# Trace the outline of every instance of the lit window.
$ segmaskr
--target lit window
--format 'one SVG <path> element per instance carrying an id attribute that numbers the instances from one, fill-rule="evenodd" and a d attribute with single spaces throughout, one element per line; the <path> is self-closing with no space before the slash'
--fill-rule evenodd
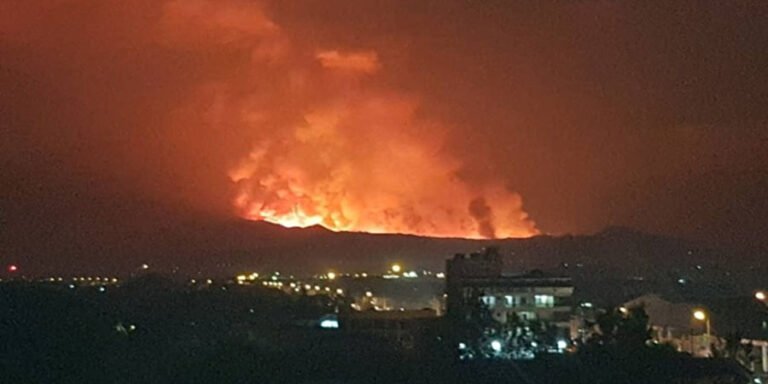
<path id="1" fill-rule="evenodd" d="M 519 301 L 515 296 L 510 295 L 506 295 L 505 298 L 505 303 L 507 307 L 514 307 L 518 305 Z"/>
<path id="2" fill-rule="evenodd" d="M 338 320 L 330 319 L 325 319 L 320 322 L 320 327 L 326 329 L 335 329 L 339 328 L 339 325 Z"/>
<path id="3" fill-rule="evenodd" d="M 490 307 L 494 306 L 496 301 L 496 298 L 493 296 L 482 296 L 481 299 L 482 302 L 486 305 Z"/>
<path id="4" fill-rule="evenodd" d="M 536 295 L 534 296 L 535 306 L 538 307 L 553 307 L 554 305 L 554 297 L 551 295 Z"/>

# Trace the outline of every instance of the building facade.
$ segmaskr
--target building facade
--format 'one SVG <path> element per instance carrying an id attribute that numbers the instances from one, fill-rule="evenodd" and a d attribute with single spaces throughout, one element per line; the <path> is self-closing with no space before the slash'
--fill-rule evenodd
<path id="1" fill-rule="evenodd" d="M 647 294 L 624 303 L 624 307 L 628 308 L 642 306 L 649 318 L 651 336 L 654 341 L 671 345 L 681 352 L 687 352 L 696 357 L 711 357 L 719 355 L 726 355 L 737 360 L 753 373 L 768 381 L 768 305 L 751 297 L 712 298 L 702 302 L 672 301 L 655 294 Z M 728 345 L 728 338 L 738 337 L 739 347 Z M 704 319 L 697 319 L 693 315 L 697 311 L 704 313 Z"/>
<path id="2" fill-rule="evenodd" d="M 446 307 L 448 316 L 467 321 L 479 315 L 478 311 L 487 309 L 496 321 L 504 323 L 512 319 L 545 321 L 562 328 L 568 328 L 570 324 L 571 307 L 570 298 L 573 293 L 573 286 L 570 277 L 549 276 L 539 271 L 535 271 L 523 274 L 506 274 L 503 270 L 503 258 L 496 248 L 488 248 L 480 252 L 467 255 L 458 254 L 446 262 Z"/>

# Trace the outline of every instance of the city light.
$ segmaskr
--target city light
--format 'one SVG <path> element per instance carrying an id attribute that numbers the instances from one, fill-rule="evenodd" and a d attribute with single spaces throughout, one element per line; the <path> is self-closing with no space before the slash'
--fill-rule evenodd
<path id="1" fill-rule="evenodd" d="M 704 310 L 701 309 L 697 309 L 693 311 L 693 316 L 696 320 L 705 322 L 706 329 L 706 333 L 705 333 L 707 338 L 706 340 L 707 346 L 709 343 L 709 339 L 711 336 L 711 328 L 710 319 L 709 317 Z"/>
<path id="2" fill-rule="evenodd" d="M 391 267 L 392 272 L 397 273 L 401 272 L 402 268 L 399 264 L 393 264 Z"/>
<path id="3" fill-rule="evenodd" d="M 764 301 L 766 300 L 766 293 L 763 291 L 757 291 L 754 296 L 757 300 Z"/>
<path id="4" fill-rule="evenodd" d="M 324 320 L 320 322 L 320 328 L 331 329 L 335 329 L 339 327 L 339 321 L 337 320 L 333 320 L 327 319 L 329 320 Z"/>
<path id="5" fill-rule="evenodd" d="M 567 348 L 568 344 L 567 341 L 561 339 L 557 341 L 557 347 L 559 350 L 563 350 Z"/>
<path id="6" fill-rule="evenodd" d="M 502 347 L 502 343 L 498 340 L 492 340 L 490 344 L 493 351 L 497 352 L 497 353 L 501 351 Z"/>
<path id="7" fill-rule="evenodd" d="M 329 280 L 334 280 L 336 277 L 336 273 L 331 271 L 332 272 L 328 272 L 327 275 L 326 275 Z"/>
<path id="8" fill-rule="evenodd" d="M 396 279 L 400 278 L 400 275 L 396 274 L 386 274 L 381 276 L 383 277 L 381 278 L 388 279 Z"/>
<path id="9" fill-rule="evenodd" d="M 16 272 L 18 270 L 18 266 L 13 264 L 12 264 L 7 267 L 8 272 Z"/>

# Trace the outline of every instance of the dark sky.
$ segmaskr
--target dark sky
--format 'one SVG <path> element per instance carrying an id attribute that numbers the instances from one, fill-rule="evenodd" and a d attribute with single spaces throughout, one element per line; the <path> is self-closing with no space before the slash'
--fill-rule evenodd
<path id="1" fill-rule="evenodd" d="M 90 257 L 83 254 L 107 254 L 118 244 L 124 255 L 160 243 L 186 243 L 173 229 L 188 221 L 219 223 L 236 216 L 231 201 L 237 190 L 227 174 L 267 138 L 283 138 L 280 128 L 296 121 L 296 111 L 324 100 L 383 100 L 382 120 L 404 108 L 404 129 L 418 130 L 418 148 L 434 148 L 437 160 L 468 185 L 500 185 L 522 197 L 523 207 L 542 233 L 591 233 L 614 224 L 726 246 L 768 247 L 768 3 L 763 1 L 523 2 L 499 1 L 204 1 L 35 1 L 5 0 L 0 7 L 0 261 L 50 254 L 61 264 Z M 329 51 L 374 53 L 374 66 L 336 68 L 316 58 Z M 371 137 L 361 136 L 354 146 L 377 149 Z M 374 112 L 354 132 L 379 124 Z M 253 121 L 264 121 L 266 128 L 253 129 Z"/>

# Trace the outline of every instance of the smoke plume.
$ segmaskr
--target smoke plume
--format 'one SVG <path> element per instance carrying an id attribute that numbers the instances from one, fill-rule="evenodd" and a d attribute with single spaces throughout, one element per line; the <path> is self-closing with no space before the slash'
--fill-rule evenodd
<path id="1" fill-rule="evenodd" d="M 181 0 L 157 1 L 137 0 L 119 3 L 69 1 L 44 3 L 16 1 L 11 6 L 21 17 L 0 16 L 0 31 L 6 43 L 21 52 L 36 46 L 33 55 L 61 57 L 62 71 L 72 78 L 72 89 L 83 90 L 83 119 L 92 130 L 73 131 L 69 138 L 72 156 L 79 156 L 80 137 L 106 137 L 94 147 L 93 157 L 81 161 L 100 173 L 127 168 L 121 158 L 130 159 L 137 175 L 149 171 L 154 175 L 143 188 L 170 189 L 175 196 L 209 195 L 215 189 L 221 198 L 230 198 L 237 214 L 243 218 L 301 227 L 320 225 L 335 231 L 357 231 L 476 238 L 533 236 L 538 231 L 523 210 L 520 196 L 496 182 L 468 182 L 461 177 L 465 165 L 447 149 L 448 131 L 440 121 L 424 114 L 419 96 L 381 85 L 380 77 L 387 70 L 386 59 L 373 47 L 313 43 L 290 32 L 260 2 L 241 0 Z M 209 184 L 214 172 L 229 180 L 233 189 Z M 61 147 L 61 138 L 50 146 Z M 116 126 L 108 135 L 102 130 Z M 124 180 L 140 179 L 130 174 Z"/>
<path id="2" fill-rule="evenodd" d="M 439 122 L 419 116 L 419 98 L 389 89 L 379 89 L 369 85 L 368 78 L 385 69 L 376 52 L 366 47 L 356 50 L 322 47 L 312 52 L 303 52 L 289 41 L 276 23 L 268 19 L 260 7 L 233 2 L 171 2 L 166 8 L 166 22 L 195 44 L 206 44 L 198 39 L 204 35 L 213 44 L 231 44 L 251 52 L 252 66 L 240 76 L 205 89 L 216 94 L 216 107 L 210 116 L 218 124 L 244 127 L 253 138 L 252 149 L 228 174 L 237 187 L 234 203 L 239 214 L 248 219 L 263 220 L 291 227 L 320 225 L 332 230 L 414 234 L 432 236 L 482 238 L 531 236 L 538 232 L 523 210 L 520 196 L 493 183 L 471 184 L 460 179 L 461 162 L 444 151 L 444 129 Z"/>

